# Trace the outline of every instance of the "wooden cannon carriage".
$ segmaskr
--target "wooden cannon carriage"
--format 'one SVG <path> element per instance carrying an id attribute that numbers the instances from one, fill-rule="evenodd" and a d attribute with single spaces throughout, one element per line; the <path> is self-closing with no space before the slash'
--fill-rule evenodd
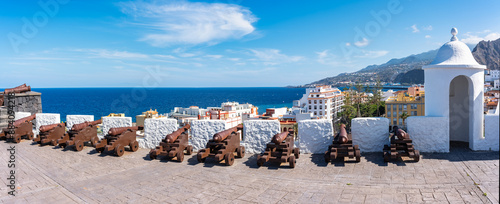
<path id="1" fill-rule="evenodd" d="M 33 130 L 33 125 L 32 120 L 36 119 L 36 115 L 34 113 L 33 115 L 17 120 L 11 125 L 14 129 L 14 130 L 13 134 L 10 134 L 11 129 L 10 131 L 9 127 L 3 129 L 2 133 L 0 133 L 0 139 L 3 139 L 10 140 L 16 143 L 19 143 L 23 137 L 24 138 L 30 140 L 32 140 L 34 135 Z"/>
<path id="2" fill-rule="evenodd" d="M 352 138 L 348 135 L 344 124 L 340 125 L 340 129 L 339 133 L 335 136 L 331 145 L 329 146 L 328 151 L 326 151 L 324 156 L 325 160 L 328 164 L 331 160 L 342 159 L 340 160 L 344 161 L 346 156 L 351 159 L 354 158 L 356 162 L 360 162 L 360 150 L 358 146 L 359 145 L 353 145 L 352 140 Z"/>
<path id="3" fill-rule="evenodd" d="M 296 161 L 299 158 L 300 152 L 299 148 L 294 148 L 294 142 L 293 129 L 288 129 L 290 130 L 274 135 L 270 143 L 267 144 L 265 152 L 257 157 L 257 164 L 260 168 L 264 163 L 269 161 L 279 163 L 279 164 L 288 162 L 290 167 L 293 168 L 295 167 Z"/>
<path id="4" fill-rule="evenodd" d="M 390 146 L 386 145 L 384 145 L 383 154 L 385 163 L 391 160 L 403 157 L 407 157 L 412 158 L 417 163 L 420 159 L 420 154 L 418 150 L 415 150 L 411 140 L 408 133 L 407 134 L 404 130 L 400 129 L 396 126 L 395 125 L 393 129 L 395 134 L 391 137 L 390 142 L 391 142 Z"/>
<path id="5" fill-rule="evenodd" d="M 130 151 L 134 152 L 138 150 L 138 143 L 136 140 L 136 130 L 141 130 L 144 128 L 141 126 L 133 126 L 131 127 L 127 127 L 111 128 L 106 136 L 102 140 L 98 142 L 95 146 L 97 152 L 105 152 L 114 151 L 117 156 L 122 156 L 125 150 L 125 146 L 130 146 Z"/>
<path id="6" fill-rule="evenodd" d="M 197 155 L 197 160 L 200 162 L 204 162 L 207 157 L 212 157 L 219 162 L 225 159 L 225 164 L 229 166 L 233 164 L 235 156 L 234 153 L 237 153 L 236 158 L 243 158 L 245 153 L 245 147 L 240 145 L 240 141 L 241 131 L 244 127 L 241 124 L 237 126 L 220 132 L 215 134 L 212 140 L 209 140 L 207 144 L 205 149 L 200 150 Z"/>
<path id="7" fill-rule="evenodd" d="M 190 124 L 187 124 L 183 127 L 182 127 L 168 135 L 161 141 L 159 146 L 154 149 L 150 151 L 149 155 L 151 159 L 155 159 L 159 156 L 164 156 L 170 159 L 176 157 L 176 161 L 182 162 L 184 158 L 184 152 L 185 150 L 187 155 L 191 155 L 193 151 L 193 147 L 189 143 L 189 136 L 187 131 L 190 129 Z"/>
<path id="8" fill-rule="evenodd" d="M 64 137 L 58 140 L 59 146 L 63 148 L 71 146 L 77 151 L 81 151 L 83 148 L 86 142 L 90 142 L 92 146 L 96 146 L 99 141 L 97 134 L 97 124 L 101 124 L 101 120 L 97 120 L 90 122 L 85 122 L 78 124 L 74 124 Z"/>
<path id="9" fill-rule="evenodd" d="M 66 124 L 64 123 L 55 123 L 57 124 L 45 125 L 41 126 L 39 129 L 39 133 L 38 137 L 37 137 L 32 140 L 42 145 L 50 144 L 54 146 L 58 145 L 58 140 L 66 136 L 67 136 L 66 130 L 65 128 Z"/>

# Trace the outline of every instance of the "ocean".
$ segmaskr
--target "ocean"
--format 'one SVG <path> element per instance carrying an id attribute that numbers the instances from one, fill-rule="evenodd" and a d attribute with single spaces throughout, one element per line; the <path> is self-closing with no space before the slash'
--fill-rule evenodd
<path id="1" fill-rule="evenodd" d="M 139 88 L 32 88 L 33 91 L 42 93 L 42 107 L 43 113 L 57 113 L 61 114 L 61 120 L 66 121 L 66 115 L 94 115 L 95 120 L 110 113 L 124 113 L 128 116 L 135 122 L 135 116 L 150 109 L 156 109 L 160 114 L 164 113 L 168 113 L 176 107 L 182 107 L 197 106 L 201 108 L 212 107 L 220 107 L 222 102 L 233 101 L 241 103 L 250 103 L 259 108 L 259 114 L 265 112 L 266 108 L 291 107 L 293 100 L 299 100 L 305 92 L 305 88 L 285 88 L 281 87 L 251 88 L 144 88 Z"/>

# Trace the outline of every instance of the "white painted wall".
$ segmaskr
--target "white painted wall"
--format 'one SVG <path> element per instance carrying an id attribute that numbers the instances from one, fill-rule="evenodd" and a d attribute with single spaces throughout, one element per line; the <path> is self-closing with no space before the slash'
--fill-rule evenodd
<path id="1" fill-rule="evenodd" d="M 166 118 L 147 118 L 144 122 L 144 138 L 141 140 L 139 140 L 139 147 L 142 148 L 153 149 L 160 144 L 161 140 L 165 138 L 169 134 L 177 130 L 179 126 L 176 119 Z"/>
<path id="2" fill-rule="evenodd" d="M 276 134 L 280 132 L 280 124 L 278 120 L 247 120 L 243 122 L 244 127 L 243 132 L 244 141 L 242 143 L 245 147 L 245 152 L 254 154 L 256 153 L 260 153 L 264 152 L 266 147 L 267 143 L 271 142 L 272 137 Z"/>
<path id="3" fill-rule="evenodd" d="M 59 123 L 61 122 L 60 118 L 60 114 L 46 113 L 37 113 L 36 115 L 35 132 L 35 136 L 33 137 L 38 137 L 39 132 L 39 128 L 43 125 L 48 125 L 52 124 Z"/>
<path id="4" fill-rule="evenodd" d="M 298 122 L 298 142 L 296 142 L 297 146 L 300 148 L 300 152 L 303 153 L 324 154 L 326 150 L 327 152 L 328 146 L 332 143 L 333 137 L 333 129 L 332 120 L 322 119 L 320 120 L 305 120 Z"/>
<path id="5" fill-rule="evenodd" d="M 499 134 L 500 136 L 499 127 L 499 115 L 497 114 L 489 114 L 484 116 L 485 120 L 485 136 L 481 138 L 477 138 L 474 142 L 475 146 L 475 150 L 484 150 L 499 151 Z"/>
<path id="6" fill-rule="evenodd" d="M 67 115 L 66 118 L 66 124 L 68 129 L 70 129 L 72 128 L 74 124 L 79 124 L 85 122 L 89 122 L 94 121 L 94 115 Z"/>
<path id="7" fill-rule="evenodd" d="M 408 131 L 406 132 L 410 135 L 410 139 L 412 139 L 415 149 L 421 152 L 449 152 L 450 137 L 449 136 L 449 121 L 448 117 L 437 117 L 415 116 L 411 116 L 406 119 L 407 127 Z"/>
<path id="8" fill-rule="evenodd" d="M 194 151 L 197 151 L 205 148 L 208 141 L 213 138 L 213 135 L 218 132 L 225 130 L 226 125 L 225 121 L 219 120 L 196 120 L 198 121 L 193 121 L 191 124 L 191 137 L 192 135 L 191 141 Z"/>
<path id="9" fill-rule="evenodd" d="M 15 112 L 15 119 L 13 120 L 16 120 L 26 117 L 33 115 L 29 112 Z"/>
<path id="10" fill-rule="evenodd" d="M 106 136 L 110 128 L 124 127 L 128 127 L 132 126 L 132 118 L 130 117 L 102 117 L 102 125 L 103 123 L 102 130 L 103 131 L 102 134 Z"/>
<path id="11" fill-rule="evenodd" d="M 389 144 L 389 119 L 381 117 L 360 117 L 352 119 L 351 124 L 351 131 L 353 143 L 355 145 L 359 145 L 360 151 L 363 152 L 382 152 L 385 144 Z"/>

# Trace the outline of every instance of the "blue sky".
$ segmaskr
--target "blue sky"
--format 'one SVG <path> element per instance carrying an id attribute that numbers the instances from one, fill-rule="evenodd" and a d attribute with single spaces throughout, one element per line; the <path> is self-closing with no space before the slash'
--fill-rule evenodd
<path id="1" fill-rule="evenodd" d="M 376 1 L 316 1 L 312 3 L 296 0 L 285 1 L 245 0 L 207 1 L 120 1 L 46 0 L 36 1 L 21 0 L 2 2 L 0 9 L 0 60 L 1 74 L 0 87 L 12 87 L 26 82 L 33 87 L 196 87 L 268 87 L 304 84 L 344 72 L 353 72 L 372 64 L 381 64 L 393 58 L 398 58 L 438 48 L 450 39 L 450 29 L 457 26 L 459 39 L 469 44 L 500 38 L 500 1 L 495 0 L 473 1 L 392 0 Z"/>

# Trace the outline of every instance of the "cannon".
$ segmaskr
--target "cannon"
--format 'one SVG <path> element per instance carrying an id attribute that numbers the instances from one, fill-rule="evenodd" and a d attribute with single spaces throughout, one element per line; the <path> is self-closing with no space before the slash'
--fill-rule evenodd
<path id="1" fill-rule="evenodd" d="M 257 165 L 260 167 L 265 163 L 269 161 L 275 162 L 280 164 L 288 162 L 290 167 L 293 168 L 295 167 L 296 161 L 299 158 L 300 152 L 299 148 L 294 148 L 294 143 L 293 128 L 288 129 L 290 130 L 274 135 L 270 143 L 269 142 L 266 146 L 265 152 L 257 157 Z"/>
<path id="2" fill-rule="evenodd" d="M 409 134 L 404 131 L 405 130 L 400 129 L 396 126 L 393 127 L 394 133 L 392 137 L 391 135 L 390 141 L 390 145 L 384 145 L 383 153 L 384 161 L 385 162 L 403 157 L 408 157 L 412 159 L 417 163 L 420 159 L 420 154 L 418 150 L 415 150 L 411 140 Z"/>
<path id="3" fill-rule="evenodd" d="M 71 146 L 77 151 L 81 151 L 87 141 L 93 146 L 97 145 L 99 139 L 97 135 L 97 124 L 101 124 L 101 120 L 95 120 L 97 121 L 78 123 L 80 124 L 74 124 L 64 137 L 58 140 L 59 146 L 65 148 Z"/>
<path id="4" fill-rule="evenodd" d="M 67 134 L 65 128 L 66 124 L 64 123 L 55 123 L 57 124 L 45 125 L 41 126 L 39 130 L 40 132 L 38 136 L 32 140 L 42 145 L 50 144 L 54 146 L 58 145 L 58 140 L 66 136 Z"/>
<path id="5" fill-rule="evenodd" d="M 234 154 L 236 151 L 236 158 L 243 158 L 245 153 L 245 147 L 240 145 L 240 141 L 241 131 L 243 129 L 243 125 L 241 124 L 237 126 L 223 131 L 218 133 L 214 134 L 213 139 L 209 140 L 207 144 L 205 149 L 202 149 L 198 152 L 197 157 L 198 162 L 203 163 L 207 157 L 212 157 L 219 162 L 225 159 L 225 164 L 230 167 L 234 162 L 235 155 Z"/>
<path id="6" fill-rule="evenodd" d="M 190 129 L 190 124 L 187 124 L 183 127 L 182 127 L 168 135 L 161 141 L 159 146 L 154 149 L 150 151 L 149 155 L 151 159 L 155 159 L 159 156 L 164 156 L 170 159 L 176 157 L 176 161 L 182 162 L 184 158 L 184 152 L 185 150 L 187 155 L 191 155 L 193 151 L 193 147 L 189 143 L 189 136 L 187 131 Z"/>
<path id="7" fill-rule="evenodd" d="M 0 139 L 4 139 L 8 140 L 9 139 L 16 143 L 20 142 L 22 138 L 25 138 L 29 140 L 32 140 L 34 135 L 33 130 L 33 125 L 32 120 L 36 119 L 36 115 L 34 114 L 30 116 L 29 116 L 16 120 L 13 124 L 14 129 L 14 133 L 13 134 L 9 134 L 9 128 L 4 128 L 2 132 L 1 134 L 0 132 Z"/>
<path id="8" fill-rule="evenodd" d="M 144 128 L 141 126 L 133 126 L 131 127 L 127 127 L 111 128 L 108 133 L 103 139 L 96 143 L 95 147 L 97 152 L 101 153 L 105 151 L 107 152 L 114 151 L 116 155 L 120 157 L 124 154 L 125 146 L 129 146 L 130 151 L 134 152 L 138 150 L 138 143 L 136 140 L 136 130 L 141 130 Z"/>
<path id="9" fill-rule="evenodd" d="M 0 94 L 0 106 L 2 106 L 3 105 L 5 100 L 4 97 L 5 96 L 9 93 L 12 92 L 16 93 L 20 93 L 24 92 L 31 91 L 31 87 L 27 86 L 25 85 L 27 84 L 25 84 L 9 89 L 5 89 L 3 93 L 2 91 Z"/>
<path id="10" fill-rule="evenodd" d="M 341 159 L 343 162 L 347 156 L 350 159 L 355 158 L 355 162 L 360 162 L 360 150 L 358 145 L 353 145 L 351 135 L 347 133 L 346 128 L 344 124 L 341 124 L 339 133 L 335 136 L 333 140 L 331 145 L 328 147 L 328 151 L 326 151 L 324 156 L 326 164 L 327 163 L 328 163 L 332 160 Z"/>

